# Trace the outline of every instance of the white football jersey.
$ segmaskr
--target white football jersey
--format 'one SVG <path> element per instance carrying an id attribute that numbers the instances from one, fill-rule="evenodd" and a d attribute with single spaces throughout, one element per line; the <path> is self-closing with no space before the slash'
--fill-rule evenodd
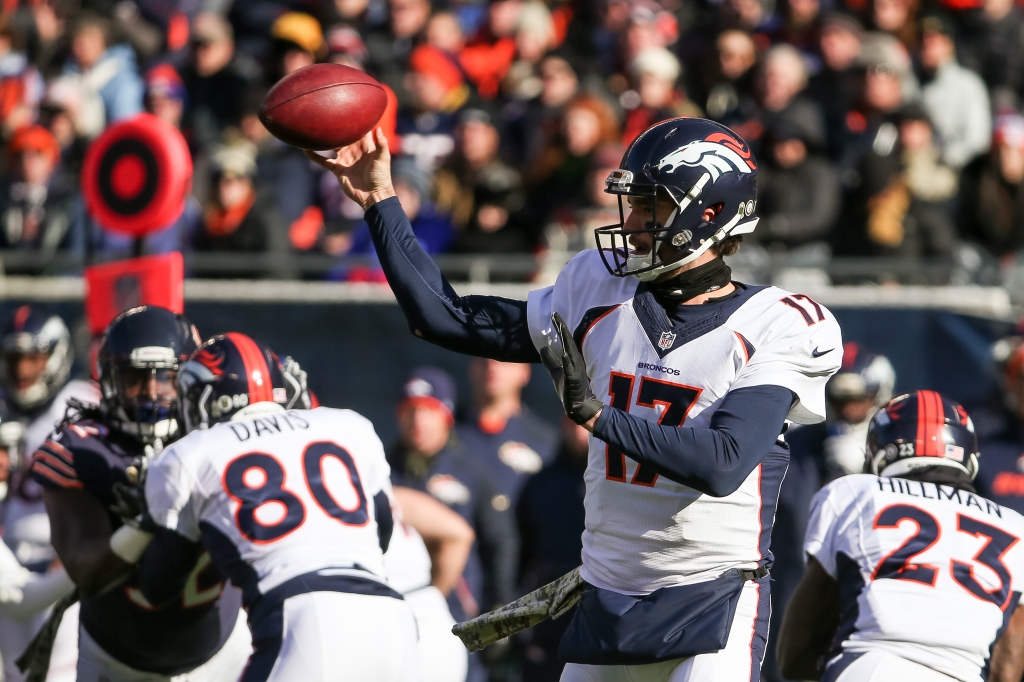
<path id="1" fill-rule="evenodd" d="M 815 495 L 804 550 L 840 583 L 841 619 L 836 641 L 845 652 L 886 651 L 960 680 L 983 681 L 991 647 L 1006 626 L 1024 591 L 1024 532 L 1024 516 L 969 492 L 931 483 L 858 474 L 835 480 Z"/>
<path id="2" fill-rule="evenodd" d="M 388 550 L 384 556 L 386 576 L 390 586 L 402 595 L 425 587 L 431 584 L 432 561 L 423 539 L 415 529 L 401 520 L 400 512 L 393 507 L 395 524 Z"/>
<path id="3" fill-rule="evenodd" d="M 553 286 L 531 292 L 528 301 L 529 328 L 537 349 L 557 342 L 550 315 L 559 312 L 581 347 L 595 395 L 607 404 L 663 425 L 706 427 L 729 390 L 770 384 L 790 389 L 797 397 L 787 418 L 798 423 L 813 423 L 825 419 L 824 383 L 839 367 L 843 350 L 839 326 L 829 311 L 809 298 L 772 287 L 744 287 L 728 301 L 712 306 L 689 306 L 685 313 L 694 319 L 678 326 L 637 279 L 610 276 L 595 249 L 579 253 L 566 265 Z M 768 558 L 771 524 L 788 457 L 781 448 L 756 468 L 734 494 L 718 499 L 658 476 L 591 435 L 585 499 L 586 516 L 581 575 L 592 585 L 628 594 L 646 594 L 663 587 L 704 582 L 735 568 L 753 569 Z"/>
<path id="4" fill-rule="evenodd" d="M 385 571 L 374 511 L 374 496 L 384 490 L 390 498 L 390 472 L 381 443 L 369 420 L 351 411 L 320 407 L 313 410 L 288 410 L 215 425 L 207 430 L 194 431 L 159 454 L 147 469 L 145 490 L 150 512 L 156 523 L 195 541 L 202 540 L 213 557 L 251 601 L 255 587 L 261 595 L 294 577 L 327 569 L 366 571 L 384 582 Z"/>

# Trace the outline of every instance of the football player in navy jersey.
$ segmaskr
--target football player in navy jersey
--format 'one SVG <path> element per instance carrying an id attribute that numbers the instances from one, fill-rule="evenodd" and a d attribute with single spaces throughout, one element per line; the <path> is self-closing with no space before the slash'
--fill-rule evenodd
<path id="1" fill-rule="evenodd" d="M 193 325 L 183 316 L 158 307 L 144 306 L 124 312 L 109 326 L 97 358 L 102 396 L 98 406 L 80 405 L 35 453 L 30 474 L 44 489 L 43 496 L 52 529 L 52 543 L 81 597 L 78 680 L 84 682 L 176 679 L 183 681 L 236 679 L 252 650 L 238 590 L 225 587 L 225 581 L 203 553 L 189 567 L 184 589 L 165 604 L 150 604 L 139 590 L 134 567 L 146 547 L 145 535 L 112 511 L 136 487 L 150 455 L 179 436 L 176 378 L 178 368 L 197 347 L 198 335 Z"/>
<path id="2" fill-rule="evenodd" d="M 307 156 L 336 174 L 344 191 L 363 207 L 381 265 L 415 335 L 457 352 L 509 362 L 543 362 L 554 380 L 568 416 L 591 432 L 587 471 L 582 562 L 577 574 L 583 585 L 581 601 L 560 644 L 564 682 L 615 682 L 642 679 L 688 682 L 758 680 L 766 644 L 770 607 L 771 525 L 789 453 L 783 435 L 789 423 L 815 423 L 825 419 L 825 382 L 840 366 L 842 342 L 838 323 L 828 310 L 804 295 L 734 282 L 724 260 L 756 226 L 756 160 L 745 142 L 725 126 L 695 117 L 660 121 L 636 138 L 606 182 L 606 191 L 619 197 L 620 221 L 595 231 L 599 249 L 583 251 L 568 262 L 553 286 L 533 291 L 526 302 L 494 297 L 458 296 L 417 242 L 391 185 L 390 156 L 380 128 L 329 160 L 309 151 Z"/>

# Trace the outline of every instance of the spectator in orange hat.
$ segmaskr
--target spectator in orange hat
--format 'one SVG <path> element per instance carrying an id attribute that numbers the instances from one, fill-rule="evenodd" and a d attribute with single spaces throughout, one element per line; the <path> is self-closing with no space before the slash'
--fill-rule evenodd
<path id="1" fill-rule="evenodd" d="M 267 75 L 271 84 L 301 68 L 314 64 L 326 55 L 326 45 L 320 24 L 313 16 L 300 12 L 289 12 L 280 16 L 271 27 L 271 35 L 273 39 L 270 62 L 267 68 Z"/>
<path id="2" fill-rule="evenodd" d="M 5 248 L 26 249 L 46 254 L 71 246 L 71 225 L 77 196 L 75 179 L 59 172 L 60 147 L 52 133 L 37 124 L 20 128 L 7 144 L 8 171 L 0 190 L 0 244 Z"/>
<path id="3" fill-rule="evenodd" d="M 418 165 L 426 171 L 431 172 L 451 154 L 454 148 L 454 134 L 459 112 L 467 102 L 470 92 L 459 65 L 448 55 L 436 47 L 424 44 L 414 49 L 410 55 L 409 64 L 410 71 L 405 80 L 406 90 L 411 94 L 411 105 L 400 111 L 397 122 L 397 132 L 402 138 L 402 151 L 416 159 Z"/>

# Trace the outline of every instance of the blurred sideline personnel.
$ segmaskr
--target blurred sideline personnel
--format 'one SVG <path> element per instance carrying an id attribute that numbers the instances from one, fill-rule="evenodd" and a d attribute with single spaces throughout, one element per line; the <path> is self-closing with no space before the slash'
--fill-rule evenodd
<path id="1" fill-rule="evenodd" d="M 388 583 L 403 596 L 412 611 L 417 623 L 420 682 L 464 682 L 467 674 L 467 653 L 461 641 L 450 630 L 455 623 L 445 599 L 461 578 L 475 537 L 472 529 L 462 517 L 427 494 L 400 485 L 393 488 L 393 513 L 395 525 L 390 544 L 384 557 Z"/>
<path id="2" fill-rule="evenodd" d="M 109 327 L 97 355 L 102 398 L 98 406 L 80 405 L 36 452 L 31 469 L 34 480 L 42 485 L 56 551 L 81 596 L 78 682 L 99 682 L 106 679 L 152 681 L 173 678 L 181 681 L 230 679 L 239 676 L 251 649 L 238 589 L 226 588 L 224 579 L 205 554 L 192 556 L 190 565 L 175 564 L 183 571 L 182 586 L 173 600 L 156 607 L 142 595 L 134 566 L 138 548 L 130 542 L 134 529 L 113 512 L 138 484 L 139 476 L 152 454 L 180 436 L 177 391 L 174 383 L 179 367 L 197 347 L 198 334 L 188 319 L 161 308 L 146 305 L 122 313 Z"/>
<path id="3" fill-rule="evenodd" d="M 0 542 L 0 653 L 6 682 L 21 682 L 25 677 L 18 669 L 15 662 L 24 651 L 46 620 L 51 606 L 59 599 L 71 593 L 75 587 L 63 567 L 50 564 L 33 571 L 21 565 L 14 553 L 6 544 Z M 66 612 L 52 649 L 47 677 L 48 682 L 74 682 L 78 655 L 77 642 L 77 605 Z M 2 421 L 0 425 L 0 459 L 6 460 L 8 481 L 12 475 L 24 482 L 23 425 L 17 421 Z M 36 525 L 41 526 L 45 539 L 45 545 L 49 547 L 49 522 L 40 499 L 41 522 Z"/>
<path id="4" fill-rule="evenodd" d="M 789 422 L 814 423 L 825 418 L 824 385 L 840 365 L 841 337 L 834 316 L 813 300 L 778 289 L 734 283 L 723 257 L 737 250 L 741 236 L 755 229 L 756 163 L 747 145 L 729 129 L 707 120 L 680 117 L 653 125 L 632 143 L 619 166 L 607 179 L 607 191 L 629 201 L 628 218 L 620 202 L 620 223 L 596 229 L 600 250 L 584 250 L 565 265 L 554 286 L 532 292 L 527 302 L 480 296 L 459 297 L 417 243 L 391 185 L 387 141 L 379 129 L 332 160 L 308 154 L 337 175 L 345 191 L 364 208 L 381 264 L 414 334 L 452 350 L 508 362 L 544 362 L 555 381 L 568 416 L 592 432 L 586 482 L 586 531 L 583 536 L 582 598 L 559 648 L 565 682 L 619 682 L 640 677 L 675 682 L 758 680 L 768 633 L 771 524 L 789 452 L 781 437 Z"/>
<path id="5" fill-rule="evenodd" d="M 5 368 L 3 387 L 3 419 L 20 422 L 24 427 L 22 452 L 31 457 L 63 419 L 70 399 L 89 404 L 98 404 L 100 396 L 95 383 L 83 380 L 68 381 L 74 358 L 70 334 L 62 319 L 27 305 L 19 307 L 4 324 L 2 340 Z M 4 539 L 23 565 L 33 570 L 43 570 L 57 557 L 50 542 L 50 530 L 40 486 L 29 477 L 16 457 L 12 468 L 15 474 L 12 480 L 4 515 Z"/>
<path id="6" fill-rule="evenodd" d="M 449 609 L 456 620 L 466 620 L 514 598 L 518 552 L 518 541 L 512 508 L 496 493 L 490 469 L 467 452 L 454 434 L 455 383 L 447 373 L 435 367 L 422 367 L 413 370 L 403 387 L 403 398 L 398 407 L 399 441 L 388 453 L 394 483 L 427 493 L 461 515 L 473 528 L 476 538 L 462 577 L 448 596 Z M 472 654 L 469 661 L 468 682 L 483 682 L 487 677 L 480 655 Z"/>
<path id="7" fill-rule="evenodd" d="M 381 682 L 416 682 L 418 675 L 416 623 L 409 605 L 386 581 L 384 557 L 393 533 L 388 463 L 371 423 L 355 412 L 322 407 L 310 411 L 302 387 L 289 379 L 276 355 L 243 334 L 231 333 L 208 340 L 180 370 L 178 380 L 186 437 L 154 458 L 145 477 L 145 498 L 153 527 L 152 541 L 138 568 L 142 592 L 151 603 L 164 604 L 186 587 L 187 568 L 207 549 L 214 565 L 242 589 L 255 647 L 241 681 L 318 682 L 343 678 Z"/>
<path id="8" fill-rule="evenodd" d="M 529 365 L 502 362 L 481 358 L 471 361 L 468 372 L 472 387 L 473 409 L 465 422 L 456 427 L 456 432 L 466 451 L 492 469 L 497 493 L 505 498 L 499 503 L 515 507 L 522 489 L 528 478 L 553 461 L 558 445 L 558 434 L 554 428 L 534 415 L 521 402 L 521 392 L 530 381 L 531 371 Z"/>
<path id="9" fill-rule="evenodd" d="M 528 593 L 554 580 L 578 567 L 582 548 L 581 536 L 585 529 L 584 506 L 585 483 L 584 479 L 589 449 L 589 433 L 564 415 L 561 422 L 561 444 L 554 462 L 529 479 L 523 489 L 517 509 L 518 528 L 521 541 L 521 569 L 520 592 Z M 533 682 L 558 682 L 563 666 L 557 655 L 559 642 L 568 625 L 568 619 L 561 618 L 543 622 L 519 635 L 523 646 L 521 679 Z"/>
<path id="10" fill-rule="evenodd" d="M 794 428 L 785 435 L 790 447 L 790 462 L 781 490 L 773 528 L 772 551 L 776 561 L 773 571 L 773 596 L 780 610 L 787 603 L 802 576 L 805 561 L 803 547 L 813 497 L 823 484 L 845 475 L 862 472 L 865 458 L 864 445 L 870 418 L 891 398 L 896 374 L 887 358 L 870 352 L 854 342 L 846 342 L 844 348 L 842 367 L 826 384 L 827 415 L 826 422 Z M 780 679 L 773 649 L 766 654 L 764 677 L 772 681 Z M 777 617 L 771 623 L 769 641 L 777 641 L 782 619 Z"/>
<path id="11" fill-rule="evenodd" d="M 975 494 L 972 482 L 978 470 L 979 456 L 973 424 L 963 407 L 934 391 L 921 391 L 896 397 L 873 417 L 867 437 L 866 474 L 846 476 L 831 483 L 815 496 L 806 541 L 808 568 L 786 613 L 777 650 L 783 674 L 792 679 L 821 679 L 830 682 L 947 682 L 973 680 L 1019 682 L 1024 671 L 1024 609 L 1018 608 L 1024 586 L 1024 517 Z"/>
<path id="12" fill-rule="evenodd" d="M 986 466 L 979 472 L 977 483 L 979 492 L 1002 506 L 1007 506 L 1024 515 L 1024 340 L 1019 334 L 996 342 L 993 349 L 994 354 L 1002 354 L 996 359 L 1003 361 L 1002 395 L 1000 418 L 993 420 L 999 426 L 980 438 L 980 446 L 985 454 Z M 1018 322 L 1018 333 L 1024 330 Z"/>
<path id="13" fill-rule="evenodd" d="M 99 393 L 93 381 L 69 380 L 74 356 L 69 330 L 61 318 L 32 306 L 18 307 L 4 323 L 1 340 L 4 361 L 2 410 L 4 421 L 0 426 L 0 438 L 8 448 L 11 475 L 4 510 L 3 539 L 21 565 L 41 575 L 47 572 L 57 557 L 51 542 L 50 524 L 44 504 L 42 487 L 28 475 L 26 459 L 32 455 L 64 418 L 68 401 L 73 399 L 92 404 L 99 402 Z M 25 679 L 14 663 L 45 621 L 50 604 L 42 604 L 38 612 L 29 616 L 23 610 L 17 617 L 0 613 L 0 654 L 3 658 L 6 681 L 15 682 Z M 66 611 L 53 648 L 50 663 L 51 675 L 61 671 L 72 676 L 77 659 L 77 605 Z M 2 432 L 20 426 L 21 434 Z"/>

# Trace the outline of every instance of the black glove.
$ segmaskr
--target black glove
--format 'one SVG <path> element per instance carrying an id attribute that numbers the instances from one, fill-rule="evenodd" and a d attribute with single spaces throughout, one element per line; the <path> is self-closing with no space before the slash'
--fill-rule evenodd
<path id="1" fill-rule="evenodd" d="M 122 519 L 123 523 L 133 526 L 151 533 L 157 526 L 149 514 L 142 486 L 136 487 L 119 482 L 115 482 L 112 486 L 112 491 L 115 501 L 110 507 L 111 511 Z"/>
<path id="2" fill-rule="evenodd" d="M 591 388 L 584 359 L 567 325 L 558 313 L 553 313 L 552 322 L 561 344 L 560 353 L 558 347 L 544 347 L 539 352 L 543 363 L 550 373 L 561 398 L 567 415 L 577 424 L 583 425 L 596 415 L 605 405 L 596 398 Z"/>

